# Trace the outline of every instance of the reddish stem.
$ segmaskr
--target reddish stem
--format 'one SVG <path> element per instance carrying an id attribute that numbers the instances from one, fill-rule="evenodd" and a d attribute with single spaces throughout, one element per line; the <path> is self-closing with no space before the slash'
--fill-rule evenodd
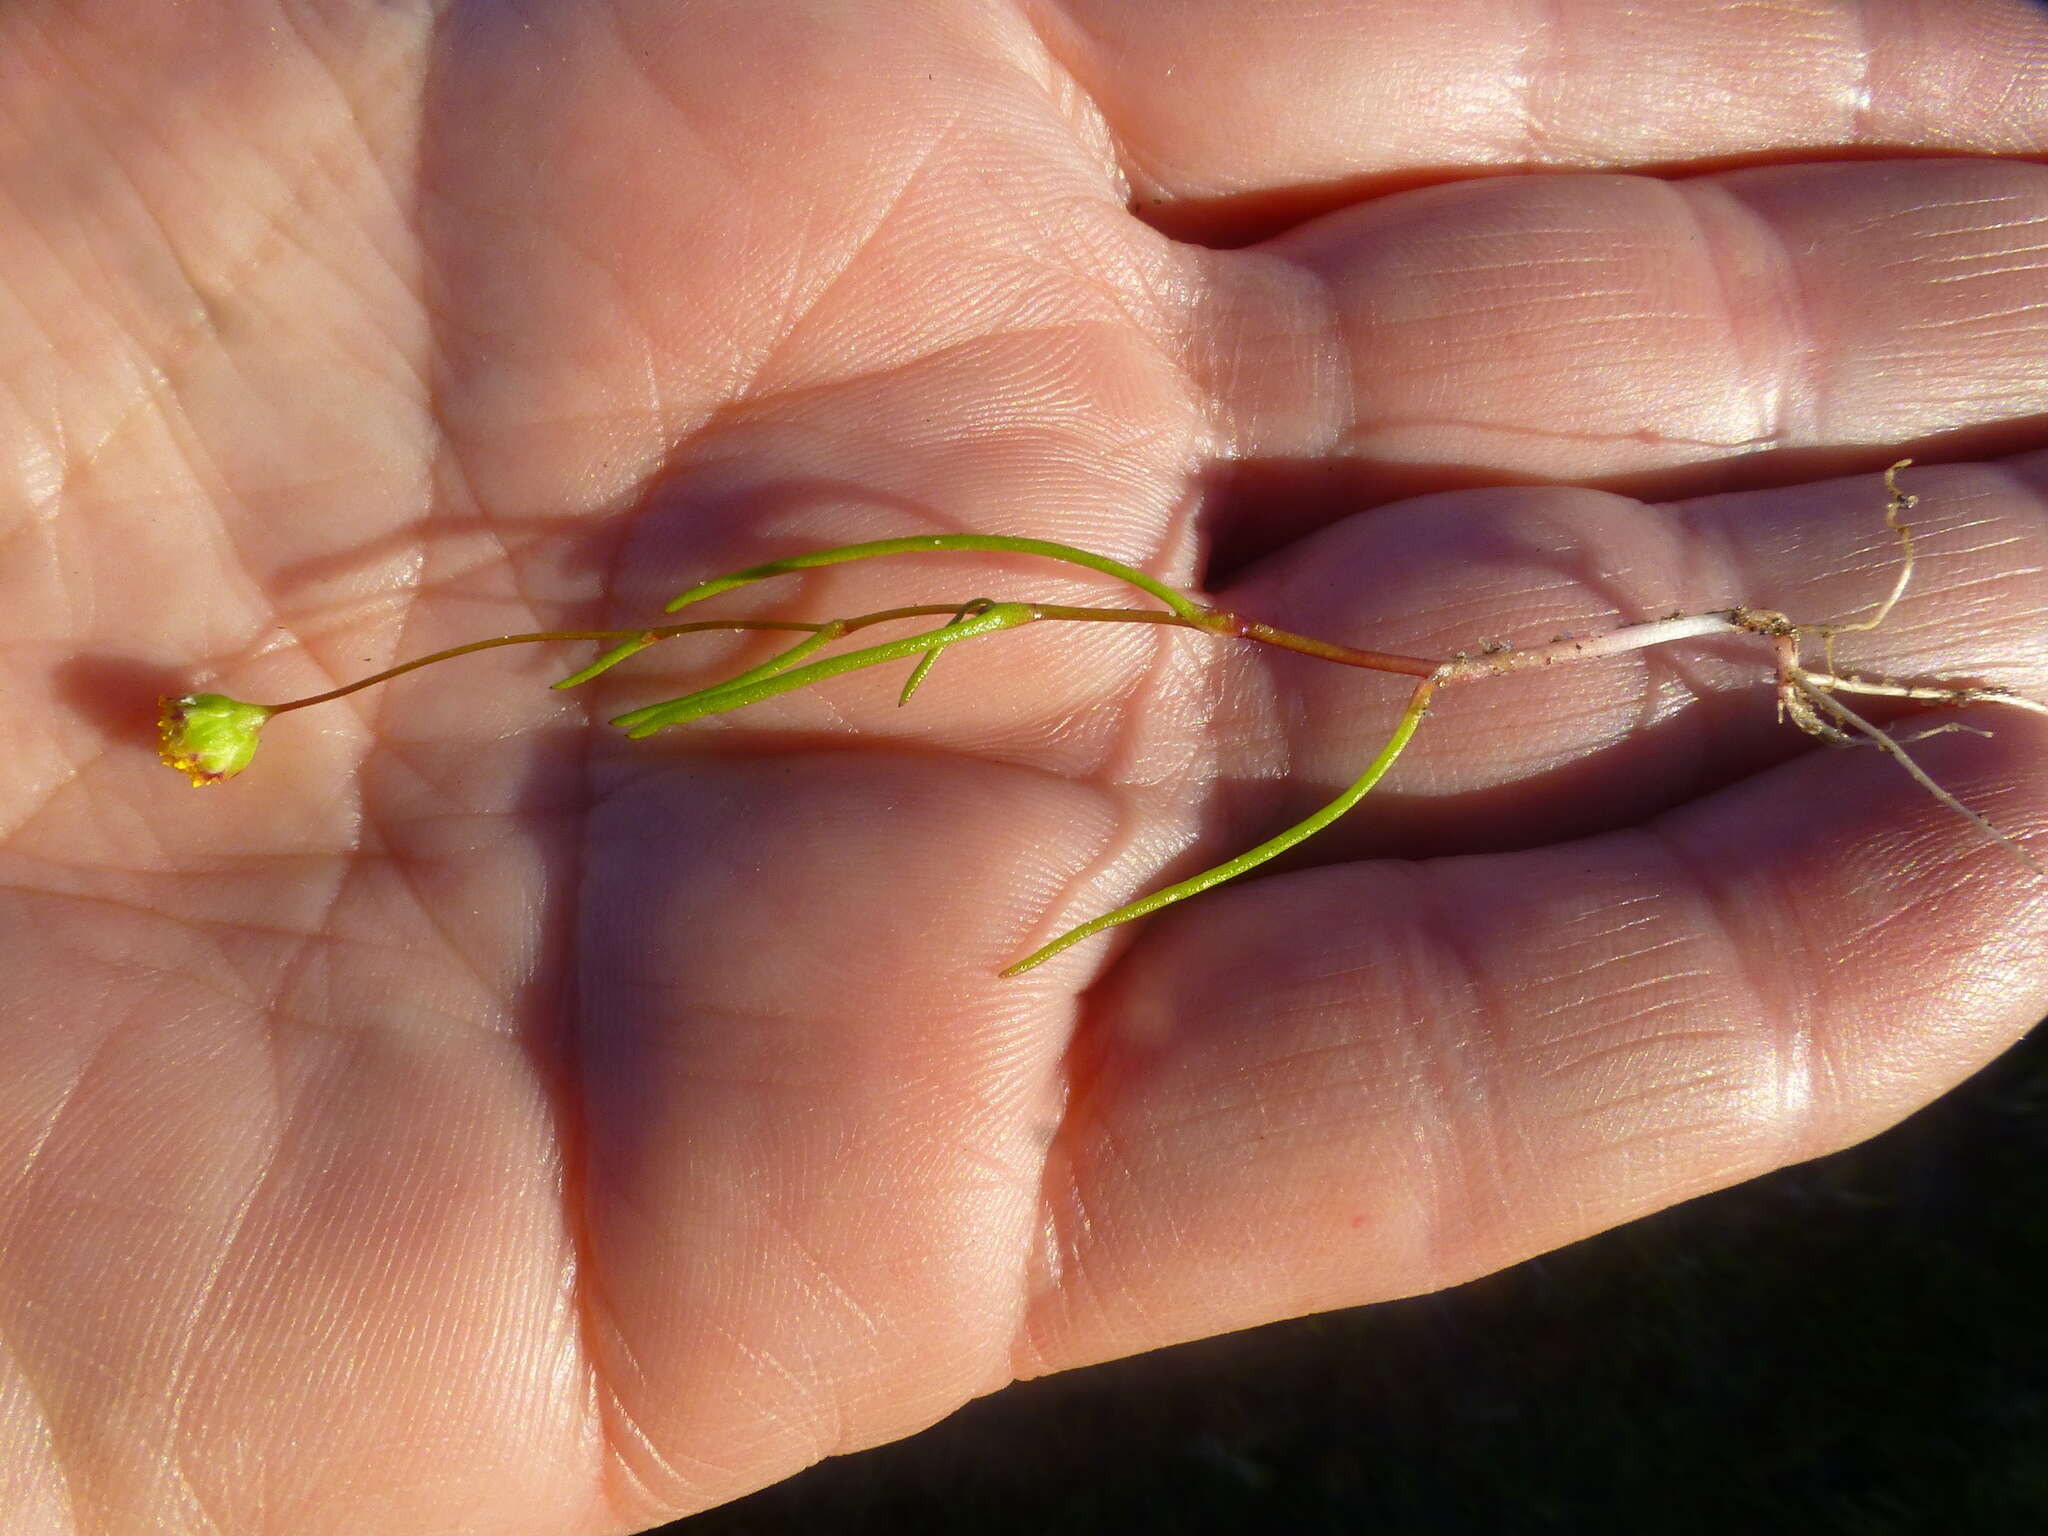
<path id="1" fill-rule="evenodd" d="M 273 715 L 335 700 L 427 666 L 489 649 L 514 645 L 562 641 L 622 641 L 641 635 L 661 640 L 688 633 L 712 631 L 749 631 L 818 632 L 835 626 L 831 623 L 758 619 L 720 619 L 606 630 L 527 632 L 475 641 L 418 657 L 328 691 L 267 707 Z M 959 605 L 917 605 L 878 612 L 839 622 L 844 634 L 890 620 L 954 613 Z"/>
<path id="2" fill-rule="evenodd" d="M 844 635 L 890 621 L 959 613 L 960 604 L 924 604 L 883 610 L 841 621 L 819 622 L 765 619 L 716 619 L 620 629 L 528 632 L 473 641 L 418 657 L 330 690 L 267 707 L 272 715 L 330 702 L 433 664 L 489 649 L 522 644 L 576 641 L 623 641 L 637 637 L 658 641 L 690 633 L 713 631 L 773 631 L 818 633 L 831 628 Z M 1441 663 L 1427 659 L 1354 648 L 1301 635 L 1221 610 L 1210 610 L 1197 620 L 1163 610 L 1071 607 L 1051 604 L 1033 604 L 1034 616 L 1053 621 L 1143 623 L 1189 628 L 1224 637 L 1240 638 L 1351 666 L 1418 677 L 1433 676 Z"/>
<path id="3" fill-rule="evenodd" d="M 1218 616 L 1231 626 L 1223 632 L 1322 659 L 1362 668 L 1424 678 L 1433 676 L 1442 665 L 1441 661 L 1392 653 L 1364 650 L 1293 633 L 1235 614 L 1218 612 Z"/>

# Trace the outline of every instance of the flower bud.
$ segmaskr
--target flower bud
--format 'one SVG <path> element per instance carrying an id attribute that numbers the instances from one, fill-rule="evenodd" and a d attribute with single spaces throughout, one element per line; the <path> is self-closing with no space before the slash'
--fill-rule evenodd
<path id="1" fill-rule="evenodd" d="M 217 783 L 242 771 L 256 752 L 260 728 L 274 711 L 265 706 L 243 702 L 220 694 L 200 693 L 160 699 L 160 757 L 167 765 L 187 774 L 195 788 Z"/>

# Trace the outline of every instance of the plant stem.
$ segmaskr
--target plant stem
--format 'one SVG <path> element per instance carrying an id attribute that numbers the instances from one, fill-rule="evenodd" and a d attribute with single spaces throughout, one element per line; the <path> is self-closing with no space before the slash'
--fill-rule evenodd
<path id="1" fill-rule="evenodd" d="M 697 621 L 649 628 L 574 631 L 568 630 L 519 633 L 470 642 L 417 657 L 327 691 L 266 707 L 273 715 L 336 700 L 428 666 L 499 647 L 562 641 L 629 641 L 643 637 L 663 639 L 686 633 L 712 631 L 817 631 L 825 625 L 798 621 L 742 619 Z M 951 612 L 943 605 L 923 605 L 866 616 L 866 622 Z"/>
<path id="2" fill-rule="evenodd" d="M 1532 647 L 1461 657 L 1440 665 L 1438 676 L 1446 684 L 1508 675 L 1525 669 L 1611 657 L 1684 639 L 1758 632 L 1740 621 L 1744 610 L 1724 610 L 1630 625 L 1601 635 L 1583 638 L 1563 638 Z"/>
<path id="3" fill-rule="evenodd" d="M 831 631 L 834 638 L 887 622 L 959 613 L 961 604 L 908 605 L 833 621 L 806 621 L 747 618 L 685 621 L 666 625 L 596 630 L 556 630 L 510 634 L 466 643 L 419 656 L 329 690 L 265 707 L 272 715 L 331 702 L 429 666 L 495 648 L 552 642 L 619 641 L 618 651 L 637 651 L 653 643 L 691 633 L 760 631 L 816 634 Z M 1134 609 L 1096 609 L 1043 604 L 1031 605 L 1041 618 L 1084 622 L 1159 623 L 1216 633 L 1216 626 L 1205 618 L 1198 622 L 1173 613 Z M 573 686 L 592 677 L 608 663 L 604 658 L 554 686 Z"/>
<path id="4" fill-rule="evenodd" d="M 1362 668 L 1418 677 L 1431 677 L 1438 673 L 1443 663 L 1434 660 L 1392 653 L 1363 650 L 1294 633 L 1234 614 L 1219 612 L 1217 616 L 1230 622 L 1231 626 L 1226 633 L 1321 659 Z"/>
<path id="5" fill-rule="evenodd" d="M 913 692 L 940 648 L 986 634 L 1044 620 L 1098 623 L 1139 623 L 1192 629 L 1221 638 L 1240 637 L 1345 664 L 1417 677 L 1437 676 L 1442 666 L 1426 659 L 1363 651 L 1319 641 L 1222 612 L 1204 610 L 1196 616 L 1150 609 L 1107 609 L 1036 603 L 1003 603 L 977 598 L 965 604 L 889 610 L 881 614 L 804 626 L 813 631 L 809 638 L 769 662 L 725 682 L 616 716 L 609 722 L 639 740 L 659 730 L 755 703 L 833 677 L 922 653 L 903 696 Z M 795 665 L 824 645 L 861 627 L 914 614 L 948 613 L 952 621 L 940 628 L 800 666 Z M 637 637 L 566 682 L 585 680 L 614 658 L 645 647 Z"/>

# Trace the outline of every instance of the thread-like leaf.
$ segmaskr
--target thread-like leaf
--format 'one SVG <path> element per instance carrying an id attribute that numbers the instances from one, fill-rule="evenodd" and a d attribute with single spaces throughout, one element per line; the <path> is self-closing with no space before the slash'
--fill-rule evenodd
<path id="1" fill-rule="evenodd" d="M 1059 543 L 1027 538 L 990 535 L 955 534 L 913 536 L 852 544 L 768 562 L 700 583 L 673 598 L 665 607 L 670 613 L 721 593 L 774 576 L 863 559 L 901 554 L 954 551 L 1028 554 L 1079 566 L 1119 579 L 1160 600 L 1180 617 L 1196 619 L 1209 611 L 1194 599 L 1134 568 L 1101 555 Z"/>
<path id="2" fill-rule="evenodd" d="M 1409 743 L 1427 710 L 1436 680 L 1424 679 L 1414 690 L 1387 743 L 1360 777 L 1336 798 L 1306 818 L 1237 857 L 1068 930 L 1043 947 L 1004 969 L 1000 974 L 1007 979 L 1021 975 L 1077 943 L 1105 929 L 1149 915 L 1162 908 L 1215 887 L 1274 858 L 1324 829 L 1356 805 L 1382 778 Z"/>
<path id="3" fill-rule="evenodd" d="M 1037 617 L 1029 603 L 995 603 L 980 613 L 930 631 L 871 646 L 803 666 L 784 669 L 795 653 L 821 646 L 831 636 L 815 636 L 767 665 L 776 669 L 770 676 L 760 667 L 728 683 L 628 712 L 610 721 L 638 740 L 662 728 L 739 708 L 834 677 L 872 666 L 930 652 L 964 640 L 1031 622 Z"/>

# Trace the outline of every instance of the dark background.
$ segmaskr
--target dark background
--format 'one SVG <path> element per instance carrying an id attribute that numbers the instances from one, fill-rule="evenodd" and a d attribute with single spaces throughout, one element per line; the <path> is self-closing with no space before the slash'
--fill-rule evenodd
<path id="1" fill-rule="evenodd" d="M 1742 1185 L 1438 1295 L 1304 1319 L 1012 1387 L 908 1441 L 832 1461 L 744 1500 L 663 1528 L 671 1536 L 804 1532 L 1093 1532 L 1650 1533 L 2048 1533 L 2048 1024 L 1968 1083 L 1893 1131 L 1851 1150 Z"/>

